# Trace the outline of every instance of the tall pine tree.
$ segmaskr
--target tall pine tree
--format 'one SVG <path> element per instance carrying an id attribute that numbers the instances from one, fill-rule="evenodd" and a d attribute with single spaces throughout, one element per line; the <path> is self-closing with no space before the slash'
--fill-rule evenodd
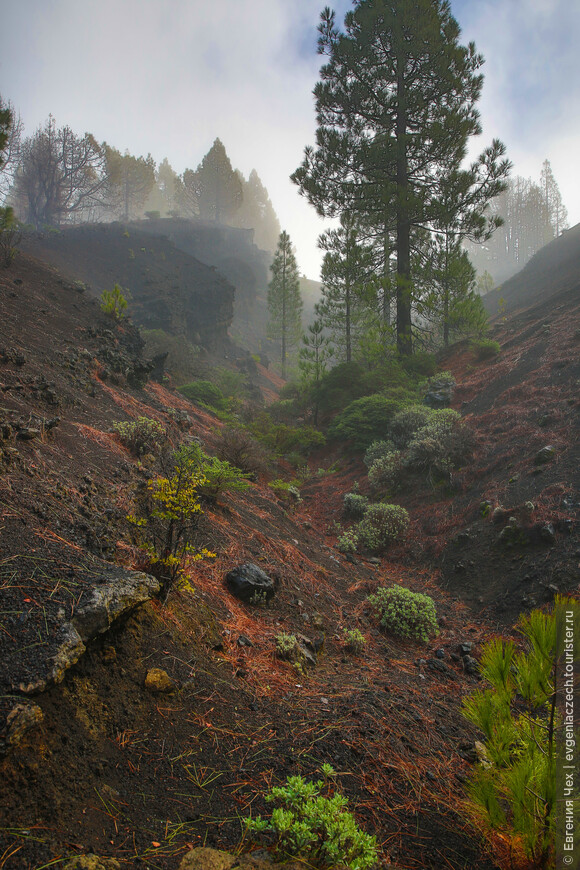
<path id="1" fill-rule="evenodd" d="M 302 301 L 300 293 L 298 268 L 289 235 L 284 230 L 280 235 L 271 269 L 272 275 L 267 296 L 269 316 L 268 333 L 270 337 L 280 343 L 280 357 L 282 377 L 286 377 L 287 364 L 289 352 L 298 344 L 301 336 L 301 323 Z"/>
<path id="2" fill-rule="evenodd" d="M 357 345 L 360 331 L 368 324 L 368 300 L 367 295 L 373 262 L 373 253 L 370 247 L 362 242 L 360 228 L 351 213 L 344 212 L 341 217 L 340 227 L 324 233 L 319 240 L 319 247 L 326 251 L 321 269 L 322 297 L 318 307 L 319 318 L 330 334 L 340 360 L 350 363 Z"/>
<path id="3" fill-rule="evenodd" d="M 316 150 L 307 147 L 302 165 L 291 177 L 321 214 L 332 214 L 348 206 L 380 224 L 383 234 L 393 229 L 396 249 L 396 321 L 398 350 L 405 355 L 412 351 L 412 305 L 413 301 L 412 240 L 417 228 L 431 229 L 441 218 L 441 185 L 454 172 L 459 197 L 454 223 L 463 224 L 462 232 L 480 238 L 491 230 L 484 213 L 490 198 L 500 192 L 510 164 L 501 159 L 505 147 L 496 140 L 468 170 L 461 170 L 470 137 L 481 132 L 476 106 L 484 79 L 478 72 L 484 60 L 471 42 L 466 48 L 459 43 L 460 28 L 451 14 L 448 0 L 356 0 L 356 8 L 345 16 L 344 34 L 336 26 L 334 13 L 325 8 L 319 28 L 319 53 L 329 56 L 315 90 L 318 126 Z"/>

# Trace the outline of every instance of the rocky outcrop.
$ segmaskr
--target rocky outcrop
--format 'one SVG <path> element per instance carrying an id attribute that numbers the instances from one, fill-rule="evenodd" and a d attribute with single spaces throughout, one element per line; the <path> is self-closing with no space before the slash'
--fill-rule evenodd
<path id="1" fill-rule="evenodd" d="M 105 569 L 102 585 L 92 587 L 87 592 L 88 600 L 78 608 L 72 620 L 62 623 L 56 635 L 56 648 L 51 650 L 46 658 L 39 660 L 36 674 L 12 685 L 13 689 L 27 695 L 44 691 L 48 685 L 61 682 L 67 670 L 76 663 L 85 651 L 86 645 L 91 639 L 108 630 L 114 621 L 137 606 L 152 598 L 159 590 L 159 581 L 150 575 L 125 569 L 115 566 Z"/>
<path id="2" fill-rule="evenodd" d="M 152 234 L 155 226 L 147 226 L 147 233 L 138 225 L 125 226 L 119 223 L 69 227 L 54 235 L 35 234 L 24 240 L 22 248 L 55 266 L 72 279 L 81 279 L 98 298 L 104 289 L 111 289 L 117 284 L 130 293 L 128 313 L 136 324 L 146 329 L 161 329 L 172 335 L 182 335 L 191 343 L 213 351 L 228 342 L 228 330 L 233 318 L 234 286 L 210 264 L 202 262 L 190 253 L 177 247 L 163 234 Z"/>

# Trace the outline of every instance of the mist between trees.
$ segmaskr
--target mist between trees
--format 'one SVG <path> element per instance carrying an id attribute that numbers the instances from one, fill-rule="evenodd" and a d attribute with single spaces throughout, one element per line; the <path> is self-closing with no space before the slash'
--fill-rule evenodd
<path id="1" fill-rule="evenodd" d="M 339 27 L 334 13 L 326 7 L 320 17 L 318 51 L 325 58 L 315 90 L 317 126 L 315 145 L 306 147 L 303 162 L 290 178 L 319 214 L 334 219 L 335 225 L 318 239 L 324 253 L 321 297 L 307 318 L 301 358 L 313 353 L 315 366 L 321 365 L 318 353 L 333 361 L 371 360 L 391 348 L 406 356 L 415 350 L 431 350 L 464 336 L 482 337 L 488 321 L 480 298 L 523 266 L 536 251 L 567 226 L 566 210 L 548 159 L 544 162 L 539 182 L 509 176 L 511 165 L 499 140 L 492 141 L 471 164 L 465 161 L 471 138 L 482 132 L 477 106 L 483 86 L 483 58 L 473 43 L 461 45 L 459 27 L 444 0 L 359 0 Z M 14 106 L 0 100 L 0 200 L 23 223 L 42 229 L 86 222 L 176 217 L 253 229 L 255 245 L 274 256 L 268 299 L 270 319 L 268 337 L 275 342 L 283 376 L 297 360 L 303 306 L 295 287 L 298 270 L 288 233 L 282 233 L 274 208 L 255 169 L 247 179 L 233 167 L 219 138 L 196 167 L 177 174 L 166 159 L 157 165 L 152 156 L 136 156 L 58 125 L 53 117 L 27 138 Z"/>

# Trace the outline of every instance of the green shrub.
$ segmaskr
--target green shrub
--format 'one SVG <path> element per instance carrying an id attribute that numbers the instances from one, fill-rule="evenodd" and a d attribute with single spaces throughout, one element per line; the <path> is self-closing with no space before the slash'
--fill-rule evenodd
<path id="1" fill-rule="evenodd" d="M 163 445 L 167 438 L 166 430 L 160 422 L 150 418 L 140 417 L 136 420 L 115 423 L 112 428 L 124 446 L 137 456 L 153 452 Z"/>
<path id="2" fill-rule="evenodd" d="M 202 475 L 204 479 L 203 483 L 198 485 L 198 491 L 200 495 L 212 500 L 216 500 L 219 494 L 224 491 L 242 491 L 248 488 L 249 484 L 243 471 L 224 460 L 206 454 L 198 443 L 193 442 L 178 449 L 174 455 L 174 461 L 188 464 Z"/>
<path id="3" fill-rule="evenodd" d="M 266 820 L 258 816 L 254 819 L 246 819 L 246 831 L 250 839 L 269 845 L 276 857 L 283 859 L 296 858 L 315 868 L 327 868 L 345 866 L 353 870 L 367 870 L 378 862 L 378 853 L 375 837 L 368 835 L 359 828 L 352 814 L 345 809 L 348 803 L 347 799 L 337 791 L 333 794 L 329 783 L 321 780 L 314 783 L 305 781 L 301 776 L 289 776 L 284 786 L 274 787 L 266 797 L 268 803 L 274 801 L 279 805 L 272 812 L 271 819 Z M 324 775 L 331 776 L 335 773 L 328 764 L 323 769 Z M 327 791 L 328 797 L 322 795 L 323 790 Z"/>
<path id="4" fill-rule="evenodd" d="M 404 391 L 396 396 L 380 394 L 376 394 L 355 400 L 349 405 L 335 418 L 329 430 L 329 437 L 338 440 L 351 441 L 355 450 L 366 450 L 373 441 L 384 439 L 392 420 L 396 413 L 403 409 L 412 399 L 411 393 Z"/>
<path id="5" fill-rule="evenodd" d="M 112 316 L 115 320 L 119 320 L 123 318 L 128 305 L 127 298 L 123 293 L 123 289 L 119 284 L 115 284 L 112 291 L 103 290 L 101 298 L 101 310 L 106 314 Z M 125 291 L 128 297 L 128 291 Z"/>
<path id="6" fill-rule="evenodd" d="M 359 629 L 353 629 L 349 630 L 345 629 L 343 633 L 343 637 L 345 646 L 348 651 L 359 655 L 363 650 L 366 643 L 366 639 Z"/>
<path id="7" fill-rule="evenodd" d="M 398 505 L 382 503 L 378 503 L 369 506 L 362 520 L 358 523 L 356 530 L 360 543 L 367 549 L 373 552 L 379 552 L 385 549 L 407 531 L 409 520 L 407 511 L 402 507 Z"/>
<path id="8" fill-rule="evenodd" d="M 404 638 L 420 640 L 427 643 L 430 637 L 438 634 L 438 629 L 434 602 L 429 596 L 419 593 L 415 593 L 405 588 L 397 586 L 393 586 L 389 588 L 381 587 L 373 594 L 368 596 L 367 600 L 373 609 L 382 627 L 392 634 Z"/>
<path id="9" fill-rule="evenodd" d="M 343 498 L 344 512 L 346 516 L 355 519 L 360 519 L 364 514 L 369 502 L 368 498 L 356 492 L 350 492 L 345 494 Z"/>
<path id="10" fill-rule="evenodd" d="M 337 549 L 344 554 L 351 554 L 356 552 L 358 545 L 358 535 L 354 529 L 348 529 L 338 538 L 337 545 Z"/>
<path id="11" fill-rule="evenodd" d="M 266 472 L 268 465 L 268 456 L 264 448 L 247 429 L 231 426 L 224 426 L 217 437 L 216 446 L 217 453 L 220 458 L 226 460 L 247 474 L 255 475 Z"/>
<path id="12" fill-rule="evenodd" d="M 368 474 L 369 481 L 374 491 L 388 490 L 393 493 L 400 487 L 404 471 L 400 451 L 393 451 L 378 458 L 369 469 Z"/>
<path id="13" fill-rule="evenodd" d="M 195 404 L 203 405 L 215 410 L 225 411 L 227 407 L 227 401 L 220 388 L 208 380 L 196 380 L 178 388 L 178 391 L 190 401 Z"/>
<path id="14" fill-rule="evenodd" d="M 473 437 L 471 431 L 462 423 L 460 414 L 451 409 L 433 411 L 428 423 L 416 432 L 410 443 L 404 459 L 405 466 L 414 470 L 425 470 L 430 476 L 437 475 L 447 479 L 452 471 L 469 458 L 473 449 Z"/>
<path id="15" fill-rule="evenodd" d="M 363 396 L 368 389 L 365 380 L 365 372 L 359 364 L 352 363 L 340 363 L 322 376 L 319 385 L 319 407 L 322 412 L 334 411 L 345 407 L 355 399 Z"/>
<path id="16" fill-rule="evenodd" d="M 292 660 L 296 655 L 299 648 L 298 642 L 296 636 L 292 634 L 280 633 L 275 637 L 276 653 L 279 658 L 286 660 Z"/>
<path id="17" fill-rule="evenodd" d="M 395 414 L 389 428 L 389 434 L 393 442 L 397 449 L 401 450 L 406 448 L 412 438 L 418 430 L 427 425 L 433 414 L 433 410 L 425 405 L 412 405 Z"/>
<path id="18" fill-rule="evenodd" d="M 142 518 L 130 515 L 126 518 L 136 527 L 143 546 L 150 556 L 152 572 L 161 579 L 161 591 L 167 596 L 175 580 L 182 574 L 182 562 L 186 555 L 195 560 L 216 556 L 204 548 L 193 547 L 191 540 L 203 512 L 200 503 L 200 488 L 206 481 L 197 464 L 183 451 L 178 451 L 174 456 L 172 472 L 148 481 L 149 502 Z"/>
<path id="19" fill-rule="evenodd" d="M 470 347 L 478 361 L 482 361 L 494 358 L 500 354 L 501 348 L 497 341 L 489 339 L 481 339 L 479 340 L 474 340 L 470 343 Z"/>
<path id="20" fill-rule="evenodd" d="M 268 484 L 280 499 L 288 503 L 298 504 L 302 501 L 299 490 L 293 483 L 280 479 L 276 479 Z"/>
<path id="21" fill-rule="evenodd" d="M 406 357 L 402 360 L 402 364 L 405 371 L 413 377 L 429 377 L 435 374 L 437 367 L 435 356 L 427 352 L 416 352 L 411 355 Z"/>
<path id="22" fill-rule="evenodd" d="M 313 450 L 324 446 L 326 440 L 323 434 L 312 426 L 306 425 L 296 427 L 281 423 L 275 423 L 267 412 L 260 412 L 250 426 L 252 432 L 258 440 L 278 455 L 282 455 L 290 453 L 298 453 L 305 457 Z"/>
<path id="23" fill-rule="evenodd" d="M 379 440 L 377 441 L 373 441 L 367 449 L 364 455 L 363 461 L 368 468 L 370 468 L 376 460 L 394 451 L 394 445 L 392 441 L 388 440 Z"/>

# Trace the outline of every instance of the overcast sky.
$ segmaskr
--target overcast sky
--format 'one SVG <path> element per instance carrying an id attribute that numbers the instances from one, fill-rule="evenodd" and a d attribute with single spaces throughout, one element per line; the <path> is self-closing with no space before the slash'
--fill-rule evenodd
<path id="1" fill-rule="evenodd" d="M 21 0 L 4 5 L 0 38 L 0 93 L 20 111 L 28 135 L 52 113 L 58 126 L 70 125 L 76 133 L 92 132 L 97 139 L 137 155 L 151 153 L 158 163 L 166 156 L 175 170 L 195 169 L 217 136 L 222 140 L 234 167 L 248 175 L 254 167 L 268 190 L 278 216 L 296 246 L 299 269 L 317 279 L 320 259 L 315 239 L 325 227 L 288 179 L 301 162 L 305 145 L 314 143 L 315 119 L 312 93 L 322 59 L 316 54 L 316 28 L 321 10 L 328 1 L 342 20 L 350 0 L 324 0 Z M 473 40 L 485 57 L 485 83 L 480 106 L 484 130 L 476 145 L 479 152 L 496 136 L 505 142 L 515 173 L 538 180 L 543 160 L 549 158 L 572 224 L 580 222 L 580 81 L 578 51 L 580 35 L 580 3 L 576 0 L 451 0 L 452 9 L 463 30 L 462 41 Z"/>

